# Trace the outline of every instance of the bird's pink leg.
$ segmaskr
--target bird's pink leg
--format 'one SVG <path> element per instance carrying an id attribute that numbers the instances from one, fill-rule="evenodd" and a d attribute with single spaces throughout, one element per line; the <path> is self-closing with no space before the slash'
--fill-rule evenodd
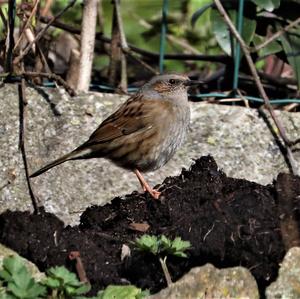
<path id="1" fill-rule="evenodd" d="M 161 192 L 158 191 L 152 188 L 151 188 L 142 175 L 139 171 L 140 170 L 135 169 L 134 172 L 136 175 L 144 191 L 145 191 L 149 192 L 151 196 L 155 199 L 159 199 Z"/>

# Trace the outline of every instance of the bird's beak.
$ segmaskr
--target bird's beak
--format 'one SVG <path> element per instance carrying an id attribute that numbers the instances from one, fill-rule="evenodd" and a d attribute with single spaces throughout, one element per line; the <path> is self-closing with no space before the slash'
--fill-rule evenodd
<path id="1" fill-rule="evenodd" d="M 184 83 L 185 86 L 194 86 L 199 85 L 204 83 L 203 81 L 197 80 L 186 80 Z"/>

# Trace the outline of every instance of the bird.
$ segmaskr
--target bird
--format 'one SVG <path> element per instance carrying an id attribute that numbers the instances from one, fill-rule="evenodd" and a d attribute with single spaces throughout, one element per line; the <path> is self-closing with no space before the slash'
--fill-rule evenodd
<path id="1" fill-rule="evenodd" d="M 88 140 L 74 150 L 46 165 L 29 176 L 33 178 L 64 162 L 74 160 L 96 158 L 104 158 L 108 159 L 120 167 L 134 172 L 138 179 L 144 191 L 149 193 L 155 199 L 159 199 L 161 192 L 151 187 L 146 181 L 141 172 L 155 171 L 160 168 L 169 161 L 183 142 L 189 127 L 190 117 L 190 109 L 188 99 L 188 88 L 192 85 L 199 84 L 199 81 L 190 80 L 188 76 L 180 74 L 164 74 L 154 76 L 126 101 L 113 113 L 103 121 L 93 133 Z"/>

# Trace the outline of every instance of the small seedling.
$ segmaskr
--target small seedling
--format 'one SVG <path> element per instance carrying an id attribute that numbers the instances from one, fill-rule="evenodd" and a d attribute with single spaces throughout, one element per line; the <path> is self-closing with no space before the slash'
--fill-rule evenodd
<path id="1" fill-rule="evenodd" d="M 191 248 L 191 244 L 189 241 L 185 241 L 183 240 L 179 237 L 177 237 L 172 241 L 164 236 L 163 234 L 160 239 L 160 242 L 161 252 L 165 252 L 170 255 L 173 255 L 179 257 L 185 258 L 187 257 L 187 253 L 186 255 L 185 251 Z"/>
<path id="2" fill-rule="evenodd" d="M 43 284 L 52 290 L 52 296 L 55 298 L 73 298 L 79 295 L 86 293 L 90 290 L 90 285 L 85 283 L 80 282 L 77 278 L 75 274 L 69 271 L 65 267 L 59 266 L 48 269 L 46 272 L 47 277 Z"/>
<path id="3" fill-rule="evenodd" d="M 191 247 L 191 243 L 189 241 L 185 241 L 178 237 L 172 240 L 163 235 L 160 237 L 148 235 L 144 235 L 141 237 L 136 239 L 134 243 L 133 243 L 138 250 L 149 252 L 157 256 L 158 256 L 161 265 L 167 282 L 168 286 L 172 284 L 172 281 L 167 266 L 166 261 L 168 255 L 173 255 L 178 257 L 187 258 L 187 254 L 184 252 Z"/>
<path id="4" fill-rule="evenodd" d="M 157 255 L 159 250 L 159 241 L 158 237 L 153 235 L 153 236 L 145 234 L 141 237 L 136 239 L 134 243 L 135 247 L 142 251 L 143 251 L 149 252 L 155 255 Z"/>

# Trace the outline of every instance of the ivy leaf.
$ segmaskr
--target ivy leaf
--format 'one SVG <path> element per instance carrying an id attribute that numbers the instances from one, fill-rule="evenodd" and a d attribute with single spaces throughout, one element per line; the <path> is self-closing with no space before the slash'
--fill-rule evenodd
<path id="1" fill-rule="evenodd" d="M 211 19 L 213 33 L 214 33 L 217 41 L 220 46 L 224 51 L 227 55 L 232 55 L 231 46 L 231 34 L 226 23 L 224 21 L 217 9 L 211 9 L 210 19 Z M 255 32 L 256 26 L 256 20 L 245 17 L 243 17 L 242 37 L 247 45 L 249 45 L 253 38 Z M 237 16 L 237 11 L 233 9 L 229 9 L 227 12 L 233 24 L 236 24 Z"/>

